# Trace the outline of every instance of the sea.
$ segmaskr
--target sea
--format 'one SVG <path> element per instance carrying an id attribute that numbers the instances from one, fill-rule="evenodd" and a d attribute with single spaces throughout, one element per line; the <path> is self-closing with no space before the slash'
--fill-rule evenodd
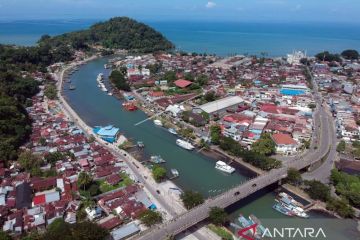
<path id="1" fill-rule="evenodd" d="M 283 56 L 296 50 L 306 51 L 309 56 L 325 50 L 332 52 L 340 52 L 346 49 L 353 49 L 360 50 L 360 24 L 340 23 L 272 23 L 238 22 L 184 21 L 143 21 L 147 24 L 151 26 L 160 32 L 176 45 L 177 49 L 182 51 L 212 54 L 216 54 L 222 56 L 227 56 L 237 54 L 262 55 L 274 57 Z M 103 20 L 95 19 L 87 19 L 85 20 L 30 20 L 4 21 L 0 22 L 0 43 L 21 45 L 28 46 L 35 45 L 41 36 L 45 34 L 55 35 L 87 28 L 93 24 Z"/>

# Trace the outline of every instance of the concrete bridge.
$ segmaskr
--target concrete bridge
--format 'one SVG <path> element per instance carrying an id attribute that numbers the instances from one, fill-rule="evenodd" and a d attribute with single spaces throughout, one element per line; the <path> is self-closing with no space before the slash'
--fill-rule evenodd
<path id="1" fill-rule="evenodd" d="M 158 226 L 145 231 L 134 237 L 135 239 L 146 240 L 157 240 L 164 239 L 168 236 L 174 236 L 184 231 L 194 225 L 204 220 L 208 217 L 209 210 L 213 207 L 218 207 L 225 208 L 245 198 L 259 190 L 264 188 L 279 181 L 287 176 L 287 172 L 289 168 L 294 168 L 300 170 L 306 168 L 319 161 L 328 153 L 332 142 L 331 135 L 330 117 L 323 108 L 321 108 L 318 101 L 318 111 L 315 115 L 315 122 L 318 123 L 315 128 L 319 140 L 316 149 L 311 150 L 305 155 L 291 159 L 283 163 L 283 167 L 279 169 L 274 169 L 248 181 L 245 183 L 235 187 L 230 190 L 219 195 L 213 198 L 208 199 L 202 204 L 182 214 L 177 216 L 173 219 Z"/>

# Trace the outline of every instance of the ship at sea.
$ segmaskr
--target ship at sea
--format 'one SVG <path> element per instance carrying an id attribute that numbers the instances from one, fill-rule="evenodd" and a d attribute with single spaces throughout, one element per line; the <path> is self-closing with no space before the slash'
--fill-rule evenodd
<path id="1" fill-rule="evenodd" d="M 177 145 L 187 150 L 193 150 L 195 147 L 190 143 L 186 141 L 181 139 L 177 139 L 176 142 Z"/>
<path id="2" fill-rule="evenodd" d="M 224 172 L 231 174 L 235 171 L 235 168 L 234 168 L 222 161 L 217 161 L 215 167 L 217 169 Z"/>

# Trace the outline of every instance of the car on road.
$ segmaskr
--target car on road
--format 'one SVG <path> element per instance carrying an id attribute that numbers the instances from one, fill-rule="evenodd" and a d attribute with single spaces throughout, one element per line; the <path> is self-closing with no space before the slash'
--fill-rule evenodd
<path id="1" fill-rule="evenodd" d="M 258 185 L 255 183 L 251 185 L 253 186 L 251 187 L 256 187 Z"/>
<path id="2" fill-rule="evenodd" d="M 241 193 L 238 191 L 234 193 L 234 196 L 237 196 Z"/>
<path id="3" fill-rule="evenodd" d="M 160 194 L 162 193 L 158 190 L 155 191 L 159 194 Z"/>

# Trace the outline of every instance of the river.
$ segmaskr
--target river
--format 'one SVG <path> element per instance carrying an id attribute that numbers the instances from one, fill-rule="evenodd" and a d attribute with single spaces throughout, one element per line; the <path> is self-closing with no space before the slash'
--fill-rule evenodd
<path id="1" fill-rule="evenodd" d="M 154 155 L 160 155 L 167 161 L 164 165 L 168 171 L 172 168 L 176 168 L 180 172 L 180 177 L 172 181 L 182 189 L 191 189 L 199 192 L 208 197 L 218 194 L 238 184 L 245 181 L 250 177 L 249 173 L 242 169 L 238 168 L 234 174 L 230 175 L 220 172 L 214 168 L 216 160 L 195 151 L 190 152 L 180 148 L 175 143 L 176 137 L 163 128 L 154 125 L 151 120 L 137 126 L 134 124 L 148 117 L 142 111 L 130 112 L 123 110 L 120 100 L 101 91 L 97 86 L 96 79 L 97 75 L 101 72 L 107 77 L 110 71 L 103 68 L 108 59 L 101 58 L 90 62 L 82 67 L 71 76 L 71 81 L 76 87 L 75 91 L 68 90 L 68 82 L 64 87 L 64 95 L 67 99 L 69 103 L 78 114 L 89 126 L 104 125 L 112 124 L 120 129 L 123 134 L 134 142 L 139 141 L 143 141 L 145 145 L 145 152 L 147 156 Z M 233 220 L 241 213 L 248 215 L 252 213 L 262 219 L 289 219 L 272 209 L 275 195 L 272 188 L 268 188 L 263 190 L 248 198 L 229 208 Z M 348 228 L 341 224 L 329 223 L 327 226 L 339 233 L 346 233 Z M 311 212 L 311 219 L 329 218 L 323 214 Z M 353 229 L 355 223 L 351 223 Z M 345 239 L 352 239 L 347 236 Z"/>

